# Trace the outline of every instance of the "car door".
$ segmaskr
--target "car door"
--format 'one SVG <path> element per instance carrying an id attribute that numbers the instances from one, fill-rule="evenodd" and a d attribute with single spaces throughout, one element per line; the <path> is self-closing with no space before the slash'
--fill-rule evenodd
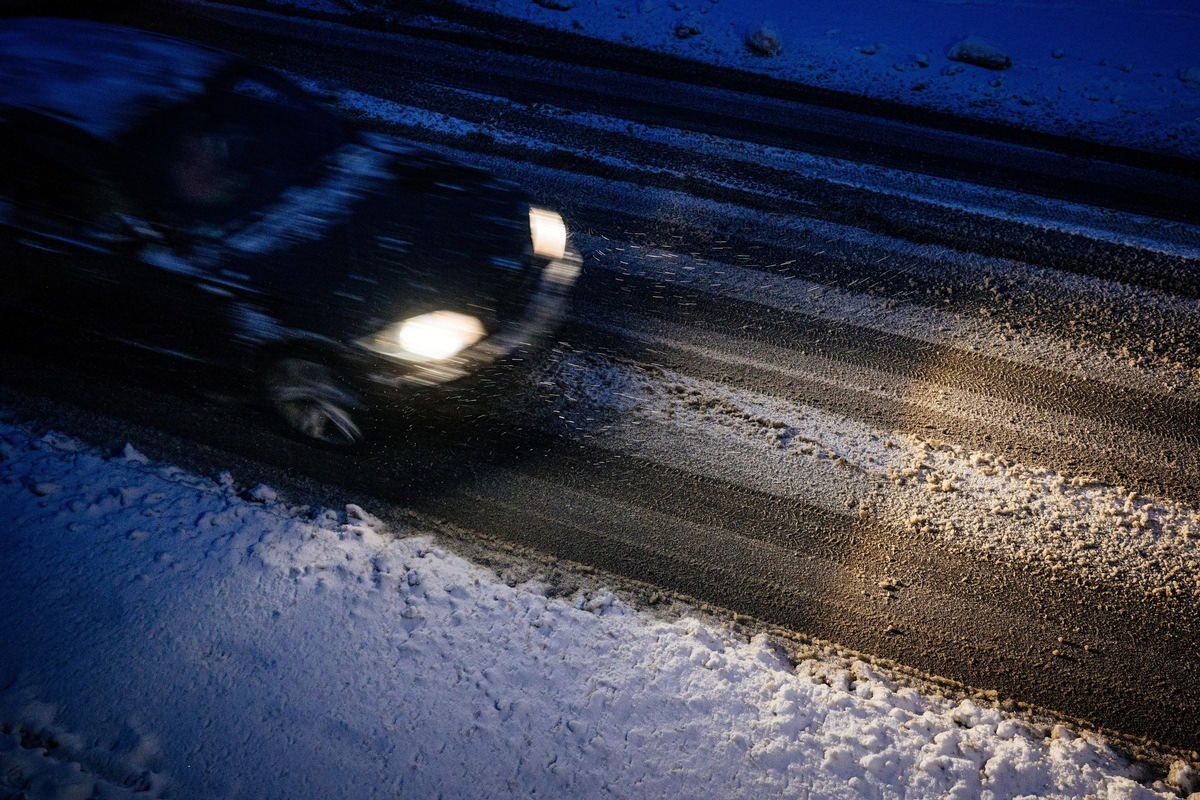
<path id="1" fill-rule="evenodd" d="M 122 336 L 126 340 L 163 353 L 199 361 L 220 363 L 237 356 L 241 343 L 237 336 L 237 326 L 245 309 L 256 308 L 256 294 L 246 275 L 241 274 L 229 260 L 223 243 L 217 238 L 174 229 L 161 239 L 143 242 L 135 254 L 118 265 L 117 275 L 125 288 L 117 302 L 124 318 Z"/>

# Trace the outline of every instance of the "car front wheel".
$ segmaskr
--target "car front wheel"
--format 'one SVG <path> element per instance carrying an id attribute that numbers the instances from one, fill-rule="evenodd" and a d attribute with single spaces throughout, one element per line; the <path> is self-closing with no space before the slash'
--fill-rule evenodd
<path id="1" fill-rule="evenodd" d="M 277 360 L 268 371 L 265 382 L 268 403 L 290 430 L 304 438 L 327 445 L 350 446 L 362 441 L 363 433 L 353 417 L 360 405 L 358 397 L 339 382 L 333 370 L 321 363 L 297 357 L 288 357 Z"/>

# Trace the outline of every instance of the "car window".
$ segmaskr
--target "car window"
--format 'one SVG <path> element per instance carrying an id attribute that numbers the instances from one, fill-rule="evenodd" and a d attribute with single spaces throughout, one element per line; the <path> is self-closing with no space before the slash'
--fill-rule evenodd
<path id="1" fill-rule="evenodd" d="M 215 81 L 204 95 L 185 106 L 155 116 L 131 136 L 124 147 L 144 186 L 157 195 L 170 213 L 196 221 L 218 222 L 232 219 L 266 203 L 288 186 L 312 180 L 321 158 L 346 141 L 350 133 L 343 121 L 314 102 L 298 89 L 267 72 L 248 67 L 241 67 Z"/>

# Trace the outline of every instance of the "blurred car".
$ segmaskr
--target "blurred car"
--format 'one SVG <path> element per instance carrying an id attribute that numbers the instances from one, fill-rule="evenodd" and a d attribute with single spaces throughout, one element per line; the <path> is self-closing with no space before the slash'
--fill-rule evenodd
<path id="1" fill-rule="evenodd" d="M 532 204 L 516 187 L 394 137 L 358 130 L 282 77 L 228 53 L 143 31 L 79 20 L 23 18 L 0 21 L 0 270 L 5 284 L 0 302 L 71 327 L 161 352 L 253 374 L 265 398 L 293 431 L 326 443 L 354 443 L 364 436 L 358 413 L 371 398 L 458 379 L 533 343 L 556 326 L 581 267 L 559 214 Z"/>

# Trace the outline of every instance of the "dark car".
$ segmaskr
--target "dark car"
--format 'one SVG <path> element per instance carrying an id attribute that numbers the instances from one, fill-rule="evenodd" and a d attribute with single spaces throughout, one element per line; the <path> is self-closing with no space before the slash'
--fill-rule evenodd
<path id="1" fill-rule="evenodd" d="M 363 437 L 356 413 L 366 398 L 459 379 L 536 341 L 556 325 L 581 266 L 558 213 L 534 206 L 512 185 L 396 138 L 360 131 L 278 75 L 225 52 L 138 30 L 76 20 L 25 18 L 0 22 L 0 303 L 141 347 L 254 374 L 268 402 L 295 432 L 324 442 L 351 443 Z"/>

